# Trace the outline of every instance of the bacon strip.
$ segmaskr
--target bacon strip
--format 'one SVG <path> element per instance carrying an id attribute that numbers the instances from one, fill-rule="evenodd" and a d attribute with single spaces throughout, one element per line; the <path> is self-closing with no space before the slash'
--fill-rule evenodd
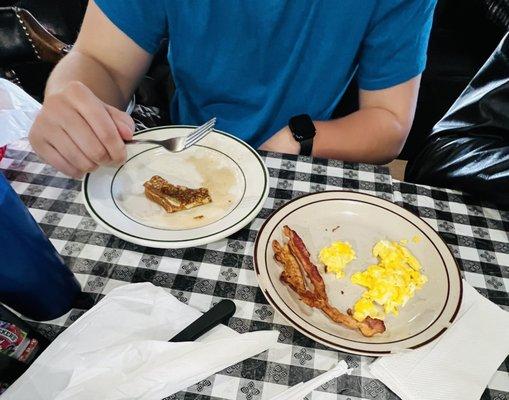
<path id="1" fill-rule="evenodd" d="M 328 301 L 325 285 L 324 281 L 317 268 L 310 260 L 310 254 L 301 238 L 297 234 L 295 231 L 291 230 L 288 226 L 283 226 L 283 234 L 288 238 L 288 245 L 292 253 L 295 257 L 301 267 L 305 272 L 313 287 L 316 294 L 325 301 Z"/>
<path id="2" fill-rule="evenodd" d="M 283 246 L 276 240 L 273 241 L 274 258 L 285 267 L 280 276 L 280 280 L 292 288 L 299 296 L 304 303 L 311 307 L 318 307 L 318 299 L 313 292 L 310 291 L 306 288 L 305 283 L 299 264 L 289 249 L 288 245 Z"/>
<path id="3" fill-rule="evenodd" d="M 359 322 L 351 316 L 351 310 L 348 310 L 348 314 L 343 313 L 329 303 L 324 281 L 317 268 L 311 261 L 309 252 L 304 243 L 297 233 L 287 226 L 283 226 L 283 234 L 288 240 L 287 244 L 283 246 L 275 239 L 272 244 L 275 260 L 283 266 L 283 271 L 280 277 L 281 281 L 285 283 L 293 290 L 294 290 L 304 303 L 311 307 L 320 309 L 332 320 L 345 326 L 351 329 L 358 329 L 364 336 L 369 337 L 385 331 L 385 326 L 382 320 L 367 317 L 364 321 Z M 308 289 L 302 271 L 304 271 L 312 286 L 312 290 Z"/>

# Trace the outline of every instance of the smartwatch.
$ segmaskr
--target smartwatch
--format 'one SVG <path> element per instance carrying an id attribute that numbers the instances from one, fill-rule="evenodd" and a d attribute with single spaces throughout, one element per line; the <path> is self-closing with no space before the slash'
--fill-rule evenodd
<path id="1" fill-rule="evenodd" d="M 310 156 L 312 152 L 313 144 L 313 140 L 316 133 L 316 129 L 314 124 L 310 116 L 306 114 L 301 114 L 291 118 L 288 124 L 290 130 L 295 140 L 300 143 L 301 147 L 300 155 Z"/>

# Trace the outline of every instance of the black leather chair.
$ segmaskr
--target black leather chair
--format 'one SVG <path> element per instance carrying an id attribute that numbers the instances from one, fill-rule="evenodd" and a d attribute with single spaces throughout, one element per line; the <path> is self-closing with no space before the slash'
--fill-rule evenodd
<path id="1" fill-rule="evenodd" d="M 57 47 L 61 45 L 74 43 L 77 36 L 86 7 L 87 0 L 0 0 L 0 77 L 6 77 L 20 84 L 29 93 L 40 100 L 49 74 L 59 58 Z M 54 48 L 54 54 L 49 51 L 40 51 L 49 48 Z"/>
<path id="2" fill-rule="evenodd" d="M 42 102 L 46 81 L 51 71 L 56 64 L 71 48 L 78 34 L 87 4 L 87 0 L 0 0 L 0 60 L 0 77 L 6 78 L 21 86 L 36 99 Z M 140 85 L 135 96 L 137 103 L 132 114 L 138 129 L 169 123 L 168 105 L 173 87 L 166 56 L 167 41 L 166 46 L 162 45 L 161 50 L 156 56 L 149 72 Z"/>
<path id="3" fill-rule="evenodd" d="M 420 151 L 408 164 L 405 180 L 460 190 L 501 207 L 509 207 L 509 34 L 507 34 L 486 63 L 472 80 L 448 112 L 435 126 L 432 133 L 426 139 Z"/>

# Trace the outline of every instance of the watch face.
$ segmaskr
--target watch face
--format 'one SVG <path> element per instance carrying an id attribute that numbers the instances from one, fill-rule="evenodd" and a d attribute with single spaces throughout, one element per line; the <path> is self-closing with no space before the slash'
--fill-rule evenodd
<path id="1" fill-rule="evenodd" d="M 299 142 L 304 140 L 314 138 L 316 130 L 312 120 L 310 116 L 306 114 L 302 114 L 304 115 L 299 115 L 291 118 L 289 122 L 289 127 L 295 139 Z"/>

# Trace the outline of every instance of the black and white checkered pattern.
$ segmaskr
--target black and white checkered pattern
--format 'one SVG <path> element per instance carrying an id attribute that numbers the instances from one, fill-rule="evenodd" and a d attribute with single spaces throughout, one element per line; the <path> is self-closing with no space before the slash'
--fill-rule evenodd
<path id="1" fill-rule="evenodd" d="M 263 154 L 270 173 L 270 195 L 260 214 L 249 226 L 224 240 L 197 248 L 166 250 L 147 248 L 125 242 L 107 233 L 89 217 L 81 201 L 80 182 L 66 178 L 38 160 L 24 143 L 19 143 L 15 149 L 11 148 L 0 166 L 14 188 L 82 284 L 83 292 L 74 309 L 62 318 L 38 326 L 43 334 L 51 338 L 69 325 L 113 288 L 131 282 L 148 281 L 168 289 L 180 300 L 205 312 L 221 298 L 234 299 L 238 310 L 229 326 L 239 332 L 267 329 L 280 330 L 279 342 L 276 348 L 233 366 L 167 398 L 178 400 L 190 399 L 266 400 L 290 386 L 309 379 L 321 373 L 335 361 L 345 359 L 354 370 L 352 375 L 341 377 L 324 385 L 308 396 L 308 400 L 398 400 L 396 396 L 368 373 L 367 366 L 374 359 L 334 351 L 304 336 L 287 325 L 268 304 L 258 287 L 252 260 L 253 244 L 258 230 L 266 217 L 286 201 L 300 194 L 339 188 L 370 193 L 397 203 L 422 217 L 435 228 L 451 247 L 467 280 L 489 299 L 509 310 L 509 212 L 487 207 L 457 192 L 392 181 L 387 168 L 274 154 Z M 509 400 L 509 359 L 505 359 L 481 399 Z"/>

